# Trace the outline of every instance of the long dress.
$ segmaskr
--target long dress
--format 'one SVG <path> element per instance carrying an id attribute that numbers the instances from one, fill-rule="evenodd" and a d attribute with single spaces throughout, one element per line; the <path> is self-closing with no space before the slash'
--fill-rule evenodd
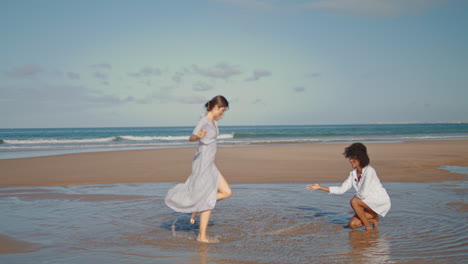
<path id="1" fill-rule="evenodd" d="M 198 123 L 192 134 L 197 135 L 201 129 L 205 130 L 206 134 L 203 138 L 199 140 L 199 144 L 198 149 L 192 161 L 192 171 L 185 183 L 178 184 L 169 190 L 165 198 L 166 205 L 176 211 L 186 213 L 199 212 L 213 209 L 216 205 L 219 177 L 220 173 L 214 162 L 217 148 L 216 138 L 219 134 L 219 130 L 215 121 L 212 121 L 204 115 Z"/>
<path id="2" fill-rule="evenodd" d="M 356 169 L 350 172 L 349 177 L 343 182 L 341 186 L 333 186 L 329 187 L 330 191 L 330 194 L 342 194 L 349 190 L 353 186 L 357 193 L 355 196 L 359 198 L 366 204 L 375 212 L 383 217 L 387 214 L 391 207 L 391 202 L 386 190 L 382 185 L 380 181 L 374 168 L 370 166 L 365 166 L 362 171 L 361 180 L 359 181 L 357 177 L 357 173 Z"/>

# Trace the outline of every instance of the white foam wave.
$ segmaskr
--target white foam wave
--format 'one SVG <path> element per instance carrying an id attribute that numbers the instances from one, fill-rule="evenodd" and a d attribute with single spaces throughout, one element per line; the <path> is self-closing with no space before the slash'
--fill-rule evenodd
<path id="1" fill-rule="evenodd" d="M 94 147 L 123 147 L 146 146 L 159 146 L 185 144 L 189 144 L 187 136 L 161 136 L 151 137 L 122 136 L 118 137 L 97 138 L 87 139 L 45 139 L 23 140 L 3 140 L 3 144 L 0 144 L 0 150 L 28 148 L 55 148 Z M 323 143 L 345 142 L 358 141 L 388 141 L 435 140 L 467 139 L 468 135 L 444 136 L 415 136 L 387 137 L 351 138 L 301 138 L 269 139 L 261 139 L 253 140 L 249 139 L 241 140 L 234 140 L 234 134 L 222 134 L 218 136 L 218 143 L 225 144 L 239 145 L 274 144 Z M 147 141 L 144 143 L 130 143 L 133 141 Z"/>
<path id="2" fill-rule="evenodd" d="M 222 134 L 218 136 L 218 139 L 233 139 L 234 137 L 234 133 L 230 133 L 232 134 Z"/>
<path id="3" fill-rule="evenodd" d="M 98 144 L 76 145 L 35 145 L 31 146 L 21 145 L 20 146 L 16 145 L 12 145 L 8 146 L 9 145 L 0 146 L 0 151 L 30 150 L 46 150 L 51 149 L 49 150 L 60 149 L 110 149 L 114 148 L 117 149 L 134 148 L 134 147 L 138 148 L 142 147 L 143 148 L 149 148 L 153 147 L 157 148 L 185 146 L 194 146 L 197 144 L 190 142 L 186 142 L 156 143 L 146 143 L 124 144 Z"/>
<path id="4" fill-rule="evenodd" d="M 459 135 L 455 136 L 424 136 L 404 137 L 406 136 L 398 137 L 380 137 L 358 138 L 351 138 L 353 137 L 345 138 L 308 138 L 286 139 L 273 139 L 271 140 L 267 139 L 251 140 L 245 139 L 247 140 L 222 141 L 219 141 L 219 143 L 254 145 L 259 144 L 286 144 L 309 143 L 331 143 L 340 142 L 373 141 L 390 141 L 388 142 L 400 141 L 437 140 L 463 139 L 467 139 L 468 135 Z"/>
<path id="5" fill-rule="evenodd" d="M 189 136 L 121 136 L 117 138 L 120 138 L 125 140 L 140 141 L 150 141 L 154 140 L 169 141 L 181 141 L 181 140 L 185 141 L 189 139 Z M 230 139 L 234 138 L 234 134 L 222 134 L 218 136 L 218 139 Z"/>
<path id="6" fill-rule="evenodd" d="M 22 140 L 4 140 L 2 141 L 6 144 L 14 144 L 18 145 L 25 144 L 56 144 L 77 143 L 95 143 L 110 142 L 116 139 L 114 138 L 116 137 L 108 137 L 107 138 L 103 138 L 81 139 L 44 139 Z"/>
<path id="7" fill-rule="evenodd" d="M 173 141 L 184 140 L 188 140 L 189 137 L 187 136 L 120 136 L 119 138 L 127 140 L 138 141 L 147 141 L 158 140 Z"/>

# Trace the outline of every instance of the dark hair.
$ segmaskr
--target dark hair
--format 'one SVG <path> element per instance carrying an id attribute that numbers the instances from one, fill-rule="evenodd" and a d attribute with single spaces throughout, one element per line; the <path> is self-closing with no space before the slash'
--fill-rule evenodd
<path id="1" fill-rule="evenodd" d="M 224 107 L 229 108 L 229 104 L 227 100 L 224 96 L 219 95 L 212 98 L 212 99 L 205 104 L 207 111 L 211 111 L 216 105 L 219 107 Z"/>
<path id="2" fill-rule="evenodd" d="M 370 160 L 368 156 L 366 147 L 364 144 L 360 143 L 353 143 L 353 144 L 345 148 L 345 150 L 343 154 L 346 158 L 351 158 L 356 159 L 360 162 L 360 166 L 364 168 L 365 167 L 370 163 Z"/>

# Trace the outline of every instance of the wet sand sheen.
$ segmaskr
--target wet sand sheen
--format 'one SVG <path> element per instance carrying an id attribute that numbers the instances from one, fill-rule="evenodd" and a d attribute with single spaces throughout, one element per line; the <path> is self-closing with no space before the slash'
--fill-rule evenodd
<path id="1" fill-rule="evenodd" d="M 348 203 L 353 193 L 337 196 L 308 191 L 303 184 L 233 184 L 234 197 L 218 204 L 209 225 L 209 234 L 220 239 L 220 244 L 206 245 L 195 242 L 199 226 L 189 224 L 189 214 L 174 213 L 163 204 L 163 196 L 174 183 L 159 183 L 40 187 L 0 189 L 0 193 L 10 193 L 0 198 L 0 210 L 5 213 L 0 216 L 0 221 L 9 227 L 5 234 L 15 239 L 43 245 L 40 249 L 26 254 L 0 254 L 0 262 L 11 263 L 24 263 L 31 259 L 44 262 L 53 261 L 70 264 L 87 262 L 120 263 L 124 259 L 131 263 L 333 263 L 341 262 L 364 263 L 428 263 L 436 261 L 455 262 L 464 259 L 468 237 L 464 231 L 466 215 L 447 203 L 459 204 L 463 202 L 463 193 L 455 191 L 463 188 L 463 182 L 441 183 L 385 183 L 386 187 L 392 198 L 392 209 L 382 221 L 378 232 L 367 233 L 362 230 L 350 230 L 344 227 L 352 214 Z M 107 197 L 115 199 L 69 199 L 75 197 Z M 40 195 L 42 189 L 44 194 L 35 200 L 26 194 Z"/>
<path id="2" fill-rule="evenodd" d="M 37 243 L 32 243 L 25 241 L 19 240 L 12 237 L 0 234 L 0 254 L 9 254 L 24 253 L 31 252 L 37 250 L 41 247 L 41 245 Z"/>

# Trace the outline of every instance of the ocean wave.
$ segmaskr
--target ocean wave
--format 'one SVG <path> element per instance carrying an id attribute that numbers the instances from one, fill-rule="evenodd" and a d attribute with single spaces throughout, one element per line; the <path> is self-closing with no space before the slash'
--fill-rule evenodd
<path id="1" fill-rule="evenodd" d="M 111 149 L 140 148 L 163 148 L 167 147 L 190 146 L 195 146 L 196 143 L 187 141 L 187 142 L 155 143 L 145 143 L 123 144 L 111 144 L 113 143 L 105 144 L 96 144 L 74 145 L 13 145 L 6 145 L 0 146 L 0 151 L 32 150 L 44 150 L 67 149 Z"/>
<path id="2" fill-rule="evenodd" d="M 432 140 L 439 140 L 462 139 L 468 139 L 468 135 L 458 135 L 454 136 L 418 136 L 410 137 L 406 136 L 394 137 L 364 137 L 358 138 L 354 137 L 342 138 L 294 138 L 272 139 L 243 140 L 223 141 L 219 141 L 219 143 L 234 144 L 248 145 L 269 144 L 290 144 L 313 143 L 327 143 L 350 142 L 356 142 L 360 141 L 364 142 L 385 141 L 393 142 L 398 141 L 405 141 Z"/>
<path id="3" fill-rule="evenodd" d="M 0 144 L 21 145 L 41 145 L 52 144 L 56 145 L 63 144 L 75 144 L 98 143 L 103 143 L 117 141 L 166 141 L 170 142 L 172 141 L 176 142 L 181 141 L 188 141 L 189 137 L 187 136 L 116 136 L 114 137 L 97 138 L 81 139 L 24 139 L 26 140 L 14 139 L 8 140 L 4 139 L 0 139 Z M 222 134 L 217 137 L 220 139 L 230 139 L 234 138 L 234 134 Z"/>
<path id="4" fill-rule="evenodd" d="M 160 140 L 171 141 L 188 140 L 189 137 L 187 136 L 118 136 L 117 139 L 120 140 L 140 141 L 145 141 Z"/>
<path id="5" fill-rule="evenodd" d="M 189 138 L 189 136 L 119 136 L 116 138 L 121 140 L 140 141 L 152 141 L 156 140 L 163 141 L 187 141 Z M 234 138 L 234 133 L 230 133 L 232 134 L 220 134 L 217 139 L 230 139 Z"/>
<path id="6" fill-rule="evenodd" d="M 17 140 L 7 140 L 5 139 L 2 141 L 6 144 L 13 144 L 17 145 L 30 144 L 57 144 L 78 143 L 93 143 L 110 142 L 115 140 L 117 138 L 113 137 L 108 137 L 107 138 L 103 138 L 81 139 L 39 139 Z"/>

